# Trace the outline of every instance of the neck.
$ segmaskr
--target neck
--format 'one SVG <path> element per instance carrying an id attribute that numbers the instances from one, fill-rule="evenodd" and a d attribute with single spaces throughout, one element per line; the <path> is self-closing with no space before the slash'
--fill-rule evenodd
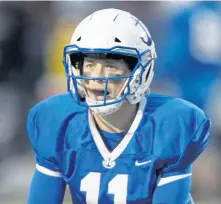
<path id="1" fill-rule="evenodd" d="M 119 133 L 124 131 L 130 128 L 131 124 L 132 124 L 137 112 L 138 106 L 137 104 L 131 104 L 128 102 L 124 102 L 120 109 L 116 112 L 110 115 L 104 116 L 98 115 L 100 114 L 93 113 L 93 116 L 98 127 L 102 130 L 113 133 Z"/>

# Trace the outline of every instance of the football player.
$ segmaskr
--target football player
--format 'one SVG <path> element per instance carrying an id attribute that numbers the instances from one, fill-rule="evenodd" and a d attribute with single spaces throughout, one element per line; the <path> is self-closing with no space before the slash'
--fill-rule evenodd
<path id="1" fill-rule="evenodd" d="M 66 186 L 69 185 L 73 203 L 102 204 L 150 203 L 159 204 L 186 204 L 193 203 L 190 193 L 191 185 L 191 168 L 194 161 L 205 148 L 208 142 L 210 123 L 204 112 L 191 103 L 178 98 L 149 93 L 149 87 L 153 77 L 156 55 L 154 43 L 147 28 L 139 19 L 127 12 L 116 9 L 105 9 L 96 12 L 85 18 L 78 26 L 72 36 L 70 44 L 65 47 L 63 61 L 67 79 L 68 93 L 53 96 L 35 105 L 30 111 L 28 118 L 28 134 L 36 156 L 36 169 L 31 184 L 28 200 L 28 204 L 58 204 L 62 203 Z"/>

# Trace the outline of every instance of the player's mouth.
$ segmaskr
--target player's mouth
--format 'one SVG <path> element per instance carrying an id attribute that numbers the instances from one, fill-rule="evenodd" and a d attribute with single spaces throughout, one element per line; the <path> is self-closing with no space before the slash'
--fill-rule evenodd
<path id="1" fill-rule="evenodd" d="M 89 97 L 91 97 L 95 100 L 100 101 L 104 101 L 105 91 L 103 90 L 90 90 L 89 93 Z M 112 99 L 112 98 L 109 91 L 107 91 L 107 95 L 106 100 L 108 100 Z"/>

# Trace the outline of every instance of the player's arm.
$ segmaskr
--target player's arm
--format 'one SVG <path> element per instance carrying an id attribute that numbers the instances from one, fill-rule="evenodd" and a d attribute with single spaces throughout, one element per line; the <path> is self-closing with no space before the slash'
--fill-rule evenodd
<path id="1" fill-rule="evenodd" d="M 63 201 L 65 191 L 65 187 L 66 185 L 62 178 L 61 178 L 57 172 L 54 172 L 47 169 L 41 168 L 40 167 L 40 172 L 38 168 L 37 168 L 32 179 L 29 192 L 28 199 L 28 204 L 49 204 L 47 203 L 56 204 L 61 204 Z M 45 173 L 41 172 L 43 171 L 47 172 Z"/>
<path id="2" fill-rule="evenodd" d="M 28 117 L 27 126 L 28 135 L 33 149 L 35 153 L 36 159 L 36 170 L 32 179 L 29 192 L 28 199 L 28 204 L 61 204 L 63 200 L 65 191 L 66 184 L 65 183 L 60 172 L 56 156 L 56 152 L 52 151 L 54 146 L 52 138 L 47 141 L 45 137 L 41 137 L 40 133 L 38 132 L 43 131 L 37 119 L 37 114 L 35 110 L 31 110 Z"/>
<path id="3" fill-rule="evenodd" d="M 158 181 L 157 183 L 157 187 L 155 190 L 153 200 L 153 204 L 193 204 L 193 202 L 190 194 L 191 186 L 191 177 L 192 175 L 191 166 L 186 169 L 185 170 L 171 173 L 166 173 L 160 176 Z"/>

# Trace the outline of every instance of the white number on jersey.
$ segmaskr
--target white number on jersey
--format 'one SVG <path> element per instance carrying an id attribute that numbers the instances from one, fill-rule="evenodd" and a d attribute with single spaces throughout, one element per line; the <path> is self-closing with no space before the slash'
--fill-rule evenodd
<path id="1" fill-rule="evenodd" d="M 81 183 L 80 190 L 86 192 L 86 200 L 87 204 L 98 204 L 99 193 L 100 187 L 101 173 L 91 172 L 85 176 L 81 181 Z M 108 187 L 108 194 L 113 194 L 114 196 L 114 204 L 126 204 L 127 196 L 127 195 L 128 175 L 124 174 L 118 174 L 109 182 Z"/>

